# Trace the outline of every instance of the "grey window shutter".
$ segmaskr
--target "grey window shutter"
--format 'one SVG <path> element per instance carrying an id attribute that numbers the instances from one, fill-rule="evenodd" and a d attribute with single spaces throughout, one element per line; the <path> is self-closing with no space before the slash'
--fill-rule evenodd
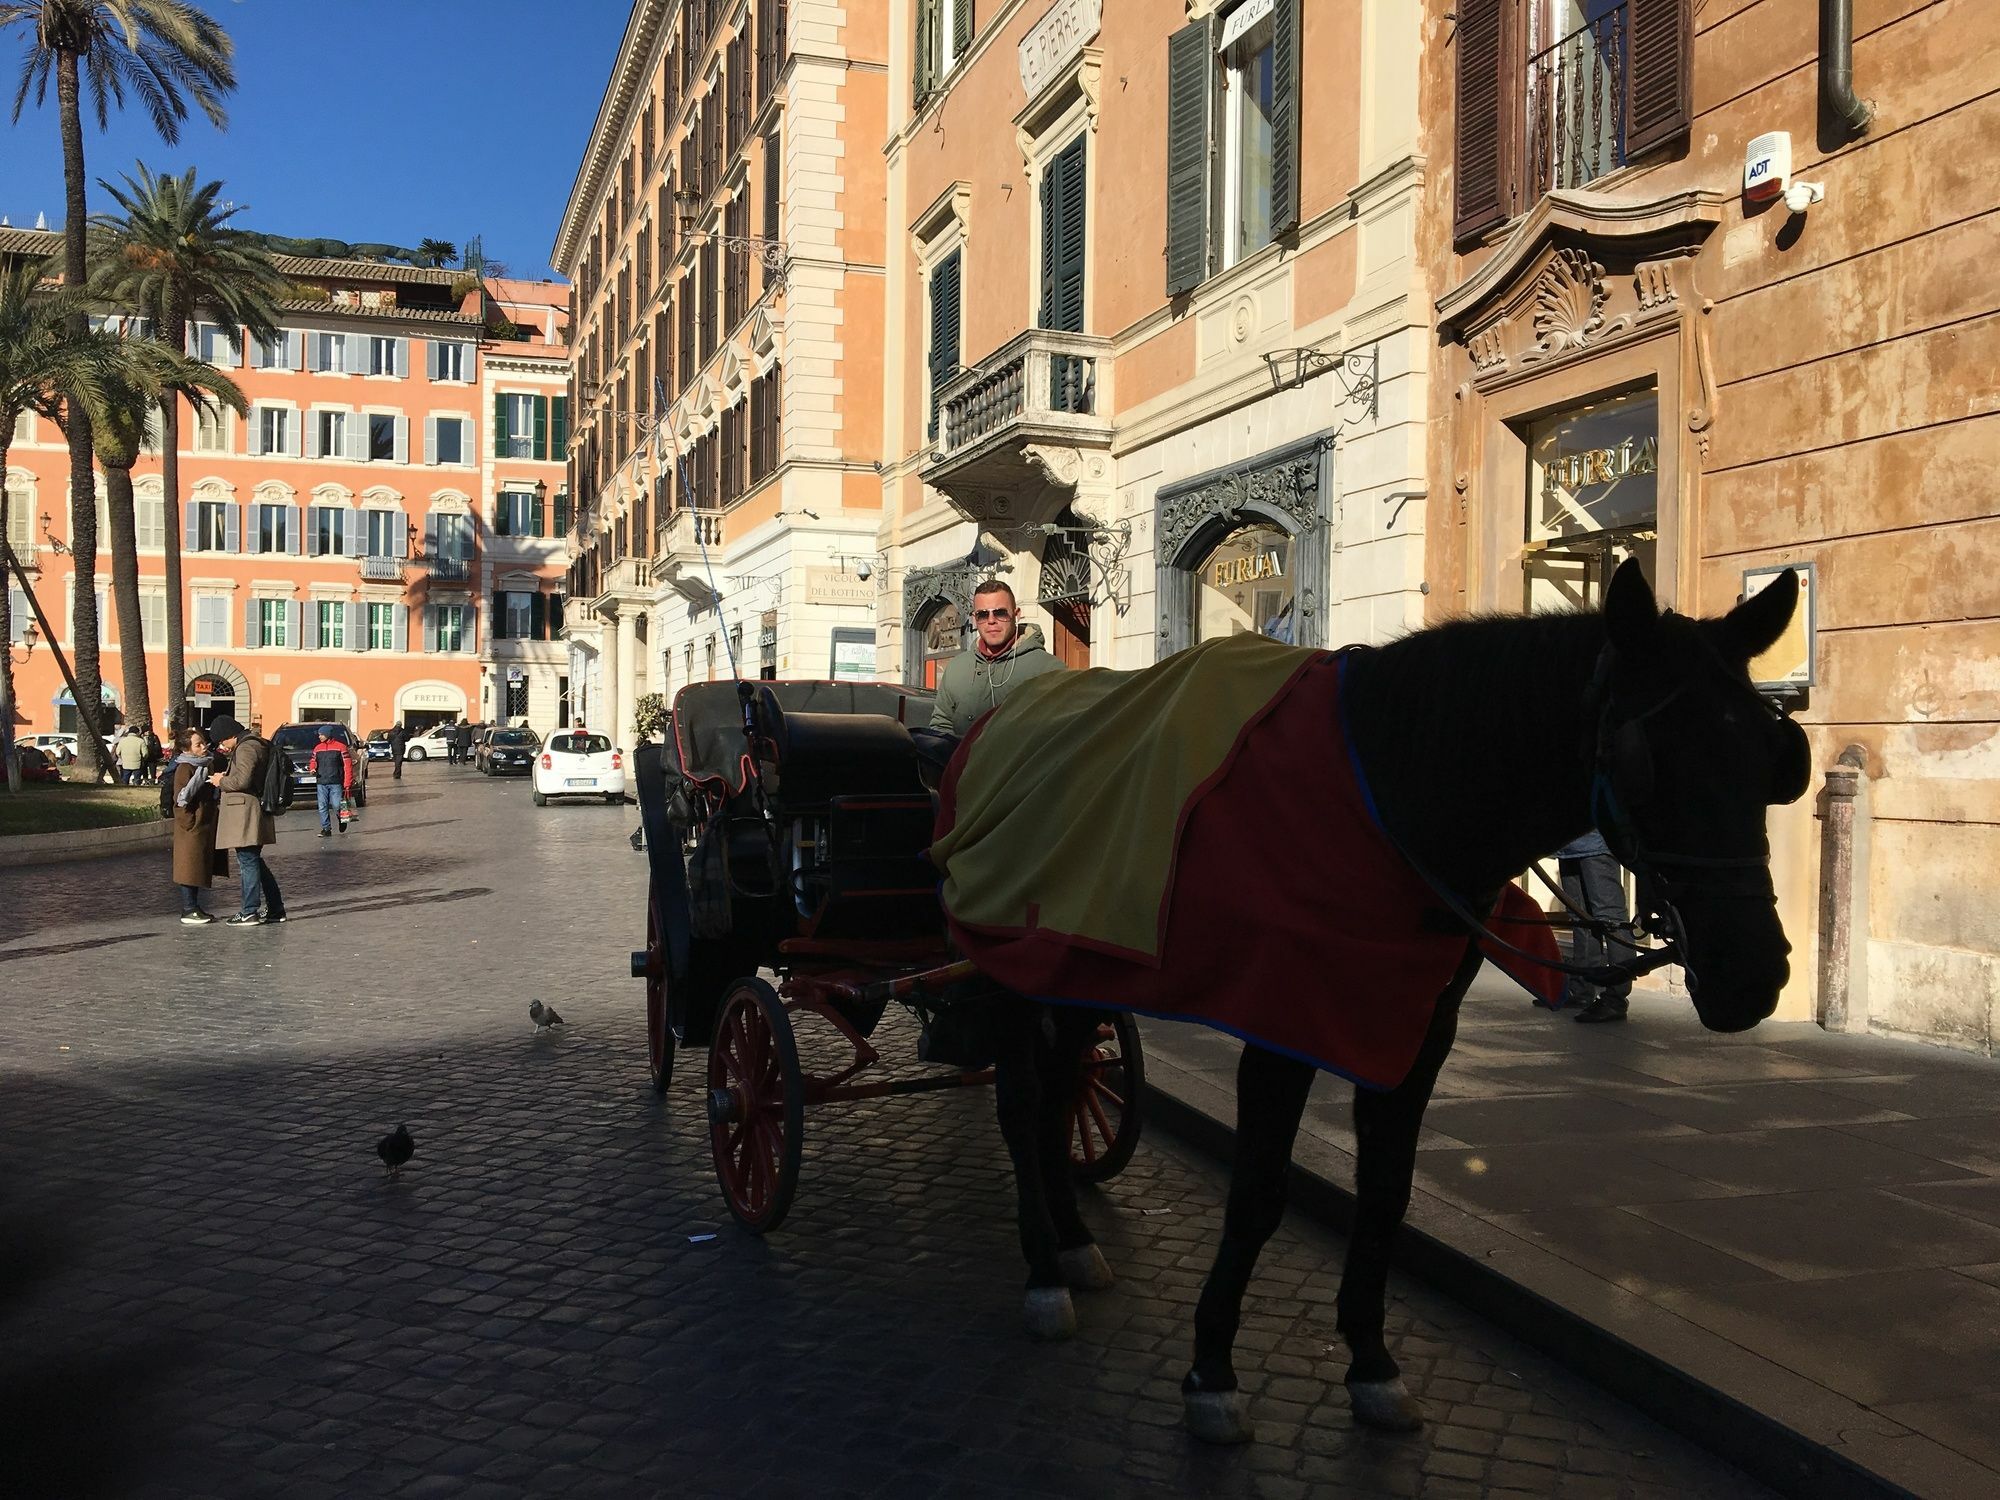
<path id="1" fill-rule="evenodd" d="M 242 508 L 234 504 L 224 504 L 225 528 L 225 550 L 234 553 L 241 552 L 241 538 Z"/>
<path id="2" fill-rule="evenodd" d="M 346 454 L 351 460 L 366 461 L 369 452 L 368 439 L 369 425 L 367 415 L 361 412 L 348 412 L 344 417 Z"/>
<path id="3" fill-rule="evenodd" d="M 307 600 L 300 607 L 301 611 L 298 642 L 301 649 L 314 650 L 319 649 L 319 606 L 318 602 Z"/>
<path id="4" fill-rule="evenodd" d="M 250 533 L 246 550 L 249 554 L 259 554 L 263 551 L 262 542 L 261 513 L 263 508 L 260 504 L 249 507 Z"/>
<path id="5" fill-rule="evenodd" d="M 293 600 L 287 602 L 287 613 L 288 623 L 287 642 L 294 650 L 303 646 L 303 621 L 304 607 L 301 601 Z"/>
<path id="6" fill-rule="evenodd" d="M 974 0 L 957 0 L 954 11 L 954 56 L 962 60 L 969 49 L 974 35 Z"/>
<path id="7" fill-rule="evenodd" d="M 394 463 L 407 464 L 409 460 L 409 421 L 407 417 L 399 415 L 394 418 Z"/>
<path id="8" fill-rule="evenodd" d="M 194 322 L 189 325 L 186 336 L 184 352 L 191 358 L 200 358 L 201 341 L 201 335 L 204 325 L 198 322 Z"/>
<path id="9" fill-rule="evenodd" d="M 272 367 L 270 348 L 263 339 L 254 340 L 250 353 L 250 364 L 252 369 L 267 369 Z"/>
<path id="10" fill-rule="evenodd" d="M 235 334 L 235 343 L 225 338 L 222 351 L 224 356 L 223 362 L 230 368 L 241 368 L 245 365 L 247 345 L 249 341 L 245 332 L 240 325 L 231 325 L 225 332 Z"/>
<path id="11" fill-rule="evenodd" d="M 366 625 L 366 608 L 360 601 L 348 601 L 345 605 L 345 640 L 347 650 L 366 650 L 368 645 Z"/>
<path id="12" fill-rule="evenodd" d="M 288 410 L 284 420 L 284 450 L 287 456 L 297 457 L 301 455 L 303 438 L 303 414 L 294 410 Z"/>
<path id="13" fill-rule="evenodd" d="M 196 552 L 200 550 L 199 541 L 199 502 L 191 502 L 186 507 L 184 513 L 184 527 L 183 548 L 184 552 Z"/>
<path id="14" fill-rule="evenodd" d="M 319 544 L 318 519 L 322 507 L 308 507 L 305 513 L 305 556 L 319 556 Z"/>
<path id="15" fill-rule="evenodd" d="M 424 421 L 424 464 L 433 466 L 437 461 L 437 417 L 428 415 Z"/>
<path id="16" fill-rule="evenodd" d="M 424 523 L 424 553 L 427 558 L 435 558 L 439 555 L 438 546 L 439 519 L 436 514 L 427 514 Z"/>
<path id="17" fill-rule="evenodd" d="M 1502 223 L 1508 218 L 1502 104 L 1505 95 L 1503 69 L 1509 8 L 1504 0 L 1461 0 L 1455 37 L 1457 65 L 1454 123 L 1454 238 L 1462 242 Z"/>
<path id="18" fill-rule="evenodd" d="M 401 604 L 392 605 L 392 633 L 393 649 L 399 652 L 408 652 L 408 606 Z"/>
<path id="19" fill-rule="evenodd" d="M 261 646 L 263 642 L 258 632 L 260 600 L 253 598 L 246 601 L 245 608 L 245 624 L 242 640 L 244 647 Z"/>
<path id="20" fill-rule="evenodd" d="M 426 379 L 433 382 L 439 379 L 440 342 L 436 340 L 426 340 L 425 345 L 426 358 L 425 367 Z"/>
<path id="21" fill-rule="evenodd" d="M 1300 119 L 1302 92 L 1300 84 L 1301 0 L 1277 0 L 1273 10 L 1273 73 L 1271 194 L 1272 235 L 1276 238 L 1296 229 L 1300 219 Z"/>
<path id="22" fill-rule="evenodd" d="M 468 605 L 459 607 L 459 617 L 461 628 L 460 652 L 469 653 L 476 651 L 477 623 L 477 609 Z"/>
<path id="23" fill-rule="evenodd" d="M 409 528 L 406 510 L 399 508 L 391 512 L 391 555 L 400 558 L 407 558 L 409 551 Z"/>
<path id="24" fill-rule="evenodd" d="M 407 378 L 409 374 L 409 340 L 404 337 L 397 337 L 394 342 L 394 373 L 399 378 Z"/>
<path id="25" fill-rule="evenodd" d="M 347 351 L 346 366 L 350 373 L 366 375 L 370 372 L 372 357 L 372 336 L 359 333 L 349 333 L 345 337 Z"/>
<path id="26" fill-rule="evenodd" d="M 917 0 L 916 31 L 914 62 L 914 101 L 920 105 L 934 87 L 941 62 L 940 0 Z"/>
<path id="27" fill-rule="evenodd" d="M 344 555 L 357 558 L 366 554 L 367 542 L 366 512 L 359 509 L 349 509 L 344 512 Z"/>
<path id="28" fill-rule="evenodd" d="M 1169 37 L 1167 120 L 1167 294 L 1174 297 L 1197 286 L 1209 271 L 1208 223 L 1210 106 L 1213 95 L 1213 52 L 1210 23 L 1203 21 L 1186 26 Z"/>
<path id="29" fill-rule="evenodd" d="M 1690 0 L 1628 0 L 1628 85 L 1625 95 L 1625 156 L 1627 161 L 1687 133 L 1692 116 L 1692 21 Z"/>
<path id="30" fill-rule="evenodd" d="M 249 415 L 246 451 L 249 456 L 261 456 L 263 452 L 262 441 L 262 409 L 253 407 Z"/>
<path id="31" fill-rule="evenodd" d="M 291 330 L 284 333 L 285 344 L 286 370 L 297 371 L 301 369 L 303 364 L 303 348 L 305 341 L 304 332 L 297 330 Z"/>
<path id="32" fill-rule="evenodd" d="M 318 332 L 313 332 L 305 336 L 306 350 L 306 366 L 308 371 L 317 372 L 325 368 L 326 362 L 328 335 Z"/>
<path id="33" fill-rule="evenodd" d="M 295 555 L 303 554 L 302 511 L 298 505 L 286 506 L 287 520 L 288 550 Z"/>
<path id="34" fill-rule="evenodd" d="M 305 457 L 316 458 L 321 457 L 321 446 L 322 428 L 321 413 L 314 411 L 303 412 L 303 423 L 305 430 Z"/>
<path id="35" fill-rule="evenodd" d="M 433 653 L 437 651 L 437 642 L 436 607 L 427 603 L 422 609 L 422 650 L 426 653 Z"/>

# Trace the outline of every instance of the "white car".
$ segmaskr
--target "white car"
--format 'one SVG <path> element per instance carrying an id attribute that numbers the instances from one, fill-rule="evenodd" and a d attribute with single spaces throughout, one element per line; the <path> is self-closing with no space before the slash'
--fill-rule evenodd
<path id="1" fill-rule="evenodd" d="M 433 727 L 422 734 L 410 737 L 405 744 L 405 760 L 417 762 L 432 758 L 449 759 L 449 737 L 455 726 L 440 724 Z"/>
<path id="2" fill-rule="evenodd" d="M 557 797 L 600 797 L 609 802 L 623 801 L 627 782 L 620 751 L 615 751 L 607 735 L 564 731 L 550 736 L 532 763 L 532 801 L 538 807 Z"/>
<path id="3" fill-rule="evenodd" d="M 42 750 L 58 763 L 66 765 L 75 762 L 78 750 L 78 736 L 73 733 L 42 733 L 21 737 L 20 743 L 34 746 Z"/>

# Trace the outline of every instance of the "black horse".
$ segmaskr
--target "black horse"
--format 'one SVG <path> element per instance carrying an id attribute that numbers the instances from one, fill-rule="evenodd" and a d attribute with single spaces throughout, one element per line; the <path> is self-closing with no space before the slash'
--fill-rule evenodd
<path id="1" fill-rule="evenodd" d="M 1448 905 L 1484 913 L 1508 880 L 1595 824 L 1642 883 L 1672 934 L 1700 1020 L 1713 1031 L 1743 1031 L 1770 1015 L 1788 975 L 1788 951 L 1769 874 L 1765 808 L 1803 795 L 1810 769 L 1803 732 L 1771 711 L 1749 683 L 1747 662 L 1779 639 L 1797 604 L 1797 578 L 1789 572 L 1720 619 L 1696 620 L 1662 612 L 1634 562 L 1614 574 L 1603 612 L 1477 619 L 1442 625 L 1351 657 L 1344 687 L 1351 736 L 1385 830 Z M 1025 1322 L 1034 1337 L 1065 1338 L 1076 1329 L 1070 1290 L 1106 1287 L 1112 1275 L 1079 1215 L 1069 1175 L 1067 1103 L 1095 1012 L 1018 1004 L 1002 1020 L 996 1108 L 1016 1173 L 1021 1239 L 1029 1267 Z M 1386 1091 L 1355 1090 L 1357 1211 L 1336 1308 L 1351 1360 L 1346 1380 L 1357 1421 L 1398 1430 L 1420 1426 L 1423 1416 L 1383 1338 L 1390 1242 L 1408 1207 L 1421 1119 L 1455 1035 L 1459 1005 L 1481 961 L 1470 932 L 1464 957 L 1438 1001 L 1418 1059 L 1401 1084 Z M 1195 1314 L 1195 1361 L 1183 1387 L 1189 1428 L 1208 1441 L 1243 1442 L 1253 1435 L 1231 1360 L 1244 1294 L 1261 1249 L 1282 1220 L 1290 1155 L 1315 1073 L 1313 1066 L 1249 1045 L 1239 1063 L 1236 1150 L 1221 1245 Z M 1300 1005 L 1313 1004 L 1310 975 L 1300 975 Z"/>

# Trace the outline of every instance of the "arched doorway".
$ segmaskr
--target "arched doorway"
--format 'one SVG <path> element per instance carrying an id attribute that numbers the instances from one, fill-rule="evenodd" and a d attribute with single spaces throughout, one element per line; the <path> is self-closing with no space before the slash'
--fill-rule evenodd
<path id="1" fill-rule="evenodd" d="M 81 719 L 70 690 L 65 685 L 54 697 L 58 732 L 80 735 L 83 731 Z M 107 733 L 124 721 L 117 689 L 109 684 L 100 684 L 99 692 L 102 709 L 102 727 Z"/>
<path id="2" fill-rule="evenodd" d="M 467 717 L 468 697 L 462 688 L 441 681 L 423 681 L 406 685 L 397 694 L 395 700 L 395 717 L 413 737 L 438 724 L 456 722 Z"/>
<path id="3" fill-rule="evenodd" d="M 254 722 L 252 698 L 248 678 L 230 662 L 210 657 L 188 663 L 187 704 L 189 724 L 202 727 L 225 715 L 248 725 Z"/>
<path id="4" fill-rule="evenodd" d="M 951 601 L 939 600 L 919 620 L 917 630 L 920 641 L 920 674 L 916 680 L 923 687 L 933 691 L 937 688 L 946 662 L 964 649 L 964 618 L 958 606 Z"/>
<path id="5" fill-rule="evenodd" d="M 1043 551 L 1037 602 L 1047 610 L 1051 620 L 1050 653 L 1067 668 L 1080 671 L 1091 666 L 1092 568 L 1088 548 L 1088 532 L 1074 512 L 1066 509 L 1057 516 L 1057 524 L 1063 528 L 1050 536 Z"/>

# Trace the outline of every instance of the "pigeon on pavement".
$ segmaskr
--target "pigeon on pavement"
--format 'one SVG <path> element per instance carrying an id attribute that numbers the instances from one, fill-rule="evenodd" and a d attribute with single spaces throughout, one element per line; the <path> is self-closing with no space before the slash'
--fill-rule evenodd
<path id="1" fill-rule="evenodd" d="M 534 1026 L 538 1031 L 565 1024 L 562 1017 L 550 1006 L 544 1005 L 539 999 L 531 1001 L 529 1013 Z"/>
<path id="2" fill-rule="evenodd" d="M 397 1174 L 401 1166 L 410 1160 L 415 1154 L 415 1143 L 406 1125 L 399 1124 L 396 1130 L 379 1141 L 376 1148 L 378 1154 L 392 1176 Z"/>

